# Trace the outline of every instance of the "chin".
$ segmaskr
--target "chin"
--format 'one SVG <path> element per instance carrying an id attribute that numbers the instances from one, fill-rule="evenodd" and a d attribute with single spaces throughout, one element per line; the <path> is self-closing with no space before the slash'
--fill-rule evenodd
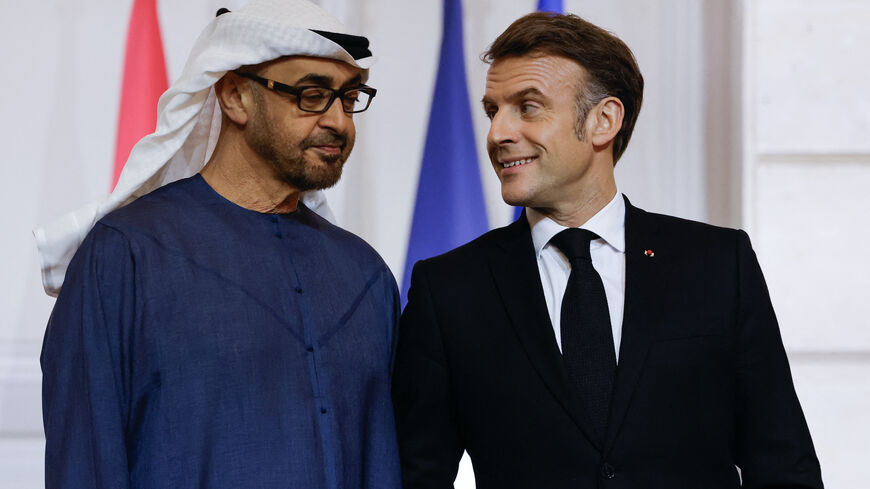
<path id="1" fill-rule="evenodd" d="M 502 198 L 504 202 L 510 205 L 515 206 L 520 206 L 525 207 L 530 205 L 531 201 L 531 196 L 526 193 L 522 192 L 512 191 L 502 186 Z"/>
<path id="2" fill-rule="evenodd" d="M 340 179 L 342 174 L 342 167 L 339 165 L 335 167 L 331 167 L 315 169 L 311 168 L 305 169 L 295 168 L 291 171 L 285 171 L 280 173 L 279 178 L 287 184 L 301 191 L 320 190 L 326 189 L 335 186 Z"/>
<path id="3" fill-rule="evenodd" d="M 507 204 L 512 206 L 523 207 L 527 207 L 532 206 L 531 202 L 527 199 L 521 198 L 515 198 L 507 197 L 503 196 L 503 201 Z"/>

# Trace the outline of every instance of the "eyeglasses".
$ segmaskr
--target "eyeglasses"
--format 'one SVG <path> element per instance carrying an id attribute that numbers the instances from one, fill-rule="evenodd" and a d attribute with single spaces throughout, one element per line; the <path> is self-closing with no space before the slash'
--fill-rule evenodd
<path id="1" fill-rule="evenodd" d="M 343 88 L 338 90 L 317 86 L 307 86 L 295 87 L 248 73 L 237 71 L 233 72 L 239 76 L 250 79 L 271 90 L 295 96 L 300 110 L 313 113 L 324 113 L 329 109 L 336 98 L 341 99 L 342 110 L 346 113 L 360 113 L 367 109 L 378 91 L 374 88 L 363 84 L 356 86 Z"/>

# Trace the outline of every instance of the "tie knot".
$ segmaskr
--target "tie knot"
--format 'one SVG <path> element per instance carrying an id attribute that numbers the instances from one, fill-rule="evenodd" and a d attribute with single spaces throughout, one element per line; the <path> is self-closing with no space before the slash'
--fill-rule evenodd
<path id="1" fill-rule="evenodd" d="M 571 261 L 580 258 L 591 259 L 590 254 L 590 242 L 600 237 L 593 232 L 588 230 L 577 228 L 570 228 L 560 232 L 552 238 L 550 242 L 554 245 Z"/>

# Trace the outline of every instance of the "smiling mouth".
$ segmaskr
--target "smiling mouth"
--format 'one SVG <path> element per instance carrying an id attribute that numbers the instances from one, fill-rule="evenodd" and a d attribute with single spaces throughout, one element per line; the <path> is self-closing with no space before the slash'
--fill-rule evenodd
<path id="1" fill-rule="evenodd" d="M 509 168 L 513 167 L 527 164 L 533 161 L 537 157 L 529 157 L 510 161 L 500 161 L 499 164 L 504 168 Z"/>

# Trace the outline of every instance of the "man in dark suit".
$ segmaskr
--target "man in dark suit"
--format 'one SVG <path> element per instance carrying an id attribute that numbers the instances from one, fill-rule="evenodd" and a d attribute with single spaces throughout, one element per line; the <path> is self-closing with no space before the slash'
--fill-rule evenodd
<path id="1" fill-rule="evenodd" d="M 822 488 L 820 468 L 792 382 L 777 323 L 757 260 L 744 232 L 648 213 L 631 205 L 617 190 L 612 169 L 628 143 L 642 100 L 643 81 L 632 53 L 617 37 L 573 15 L 532 14 L 515 21 L 493 44 L 484 57 L 490 63 L 483 106 L 491 121 L 487 147 L 506 202 L 527 207 L 521 219 L 446 254 L 415 264 L 408 304 L 401 321 L 393 385 L 404 489 L 451 488 L 463 450 L 471 456 L 478 488 L 764 488 Z"/>

